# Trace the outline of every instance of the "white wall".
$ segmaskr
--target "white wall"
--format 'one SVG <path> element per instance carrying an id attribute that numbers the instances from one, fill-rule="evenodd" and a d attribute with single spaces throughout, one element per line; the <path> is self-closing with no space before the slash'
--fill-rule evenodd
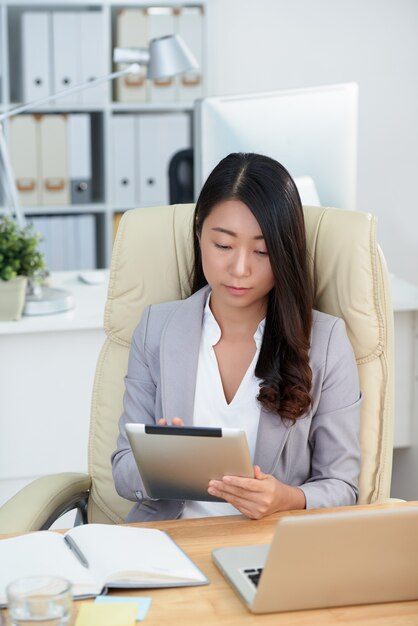
<path id="1" fill-rule="evenodd" d="M 210 0 L 208 14 L 208 95 L 225 95 L 355 81 L 360 85 L 359 112 L 358 209 L 371 212 L 379 217 L 379 239 L 391 271 L 418 285 L 418 111 L 418 0 Z"/>

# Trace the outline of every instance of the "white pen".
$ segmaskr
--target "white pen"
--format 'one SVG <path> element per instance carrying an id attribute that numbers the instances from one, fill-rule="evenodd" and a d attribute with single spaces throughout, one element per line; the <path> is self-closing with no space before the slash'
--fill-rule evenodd
<path id="1" fill-rule="evenodd" d="M 89 564 L 86 558 L 76 543 L 72 538 L 71 536 L 65 534 L 64 539 L 70 549 L 82 565 L 87 568 L 89 567 Z"/>

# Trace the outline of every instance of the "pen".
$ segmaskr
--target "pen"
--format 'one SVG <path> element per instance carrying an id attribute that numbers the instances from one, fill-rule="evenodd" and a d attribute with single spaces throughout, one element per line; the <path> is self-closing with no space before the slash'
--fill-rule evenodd
<path id="1" fill-rule="evenodd" d="M 76 543 L 72 538 L 71 536 L 65 535 L 64 540 L 69 548 L 71 550 L 82 565 L 87 568 L 89 567 L 89 564 L 86 558 Z"/>

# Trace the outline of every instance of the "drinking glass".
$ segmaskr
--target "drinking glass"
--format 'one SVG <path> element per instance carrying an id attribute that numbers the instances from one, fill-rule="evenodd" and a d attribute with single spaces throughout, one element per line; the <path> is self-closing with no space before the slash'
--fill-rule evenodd
<path id="1" fill-rule="evenodd" d="M 67 626 L 70 620 L 72 608 L 72 599 L 71 584 L 67 579 L 50 576 L 21 577 L 9 584 L 6 589 L 10 626 Z"/>

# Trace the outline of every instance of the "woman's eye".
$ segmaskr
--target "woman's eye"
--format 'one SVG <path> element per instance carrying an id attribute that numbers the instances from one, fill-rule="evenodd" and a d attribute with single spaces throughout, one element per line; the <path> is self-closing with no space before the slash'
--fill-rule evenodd
<path id="1" fill-rule="evenodd" d="M 231 247 L 230 246 L 216 243 L 214 244 L 216 248 L 223 250 L 227 250 Z"/>
<path id="2" fill-rule="evenodd" d="M 264 256 L 268 257 L 269 255 L 270 254 L 266 251 L 255 250 L 256 254 L 261 255 L 259 256 Z"/>

